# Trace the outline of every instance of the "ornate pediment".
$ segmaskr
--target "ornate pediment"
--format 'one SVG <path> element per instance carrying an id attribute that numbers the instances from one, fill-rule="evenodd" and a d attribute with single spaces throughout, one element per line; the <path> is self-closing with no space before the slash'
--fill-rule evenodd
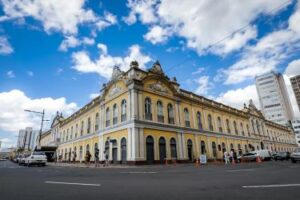
<path id="1" fill-rule="evenodd" d="M 114 96 L 122 92 L 122 88 L 115 84 L 115 85 L 112 86 L 108 94 L 109 98 L 110 97 Z"/>
<path id="2" fill-rule="evenodd" d="M 163 84 L 159 81 L 148 85 L 148 87 L 150 90 L 154 90 L 153 91 L 162 93 L 167 94 L 169 93 L 169 91 L 165 86 L 164 84 Z"/>

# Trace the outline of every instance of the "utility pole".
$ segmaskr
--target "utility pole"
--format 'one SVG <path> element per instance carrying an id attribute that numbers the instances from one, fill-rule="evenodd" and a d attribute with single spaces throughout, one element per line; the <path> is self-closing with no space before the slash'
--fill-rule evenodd
<path id="1" fill-rule="evenodd" d="M 43 123 L 44 121 L 48 121 L 50 120 L 45 120 L 44 118 L 45 112 L 44 108 L 42 112 L 29 110 L 24 110 L 24 111 L 33 113 L 40 114 L 42 118 L 41 123 L 41 125 L 39 133 L 39 144 L 38 145 L 40 149 L 41 146 L 41 138 L 43 127 Z"/>

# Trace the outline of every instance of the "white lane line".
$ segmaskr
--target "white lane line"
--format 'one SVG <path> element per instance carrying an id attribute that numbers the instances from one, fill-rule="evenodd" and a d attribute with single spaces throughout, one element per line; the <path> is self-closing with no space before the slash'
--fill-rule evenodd
<path id="1" fill-rule="evenodd" d="M 241 172 L 254 171 L 254 169 L 239 169 L 235 170 L 227 170 L 227 172 Z"/>
<path id="2" fill-rule="evenodd" d="M 155 174 L 158 172 L 121 172 L 119 173 L 133 174 Z"/>
<path id="3" fill-rule="evenodd" d="M 300 184 L 276 184 L 274 185 L 260 185 L 246 186 L 242 186 L 242 188 L 271 188 L 286 187 L 300 187 Z"/>
<path id="4" fill-rule="evenodd" d="M 88 186 L 93 186 L 98 187 L 102 185 L 99 184 L 95 184 L 81 183 L 77 183 L 67 182 L 63 182 L 49 181 L 45 181 L 45 183 L 50 184 L 58 184 L 73 185 Z"/>

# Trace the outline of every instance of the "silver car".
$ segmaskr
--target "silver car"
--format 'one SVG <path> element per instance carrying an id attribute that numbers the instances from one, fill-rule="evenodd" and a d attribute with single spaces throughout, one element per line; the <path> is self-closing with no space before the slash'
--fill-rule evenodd
<path id="1" fill-rule="evenodd" d="M 296 148 L 294 152 L 293 152 L 290 157 L 291 159 L 292 164 L 293 163 L 297 163 L 295 162 L 300 161 L 300 148 Z"/>

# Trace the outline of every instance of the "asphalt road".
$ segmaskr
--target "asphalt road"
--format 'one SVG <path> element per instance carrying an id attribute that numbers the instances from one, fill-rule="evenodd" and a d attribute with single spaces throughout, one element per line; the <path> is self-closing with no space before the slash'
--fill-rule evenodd
<path id="1" fill-rule="evenodd" d="M 248 199 L 255 200 L 259 199 L 266 200 L 271 199 L 300 200 L 300 163 L 294 164 L 287 162 L 275 162 L 253 163 L 230 165 L 210 165 L 197 168 L 193 165 L 161 166 L 149 166 L 133 168 L 124 168 L 120 169 L 112 168 L 99 169 L 87 168 L 56 167 L 52 166 L 40 167 L 23 167 L 9 161 L 0 161 L 0 200 L 34 200 L 38 199 L 47 200 L 57 200 L 61 199 L 74 200 L 98 199 L 103 200 L 108 199 L 112 200 L 117 199 L 144 200 L 149 199 L 162 200 L 173 199 L 171 200 L 204 199 Z"/>

